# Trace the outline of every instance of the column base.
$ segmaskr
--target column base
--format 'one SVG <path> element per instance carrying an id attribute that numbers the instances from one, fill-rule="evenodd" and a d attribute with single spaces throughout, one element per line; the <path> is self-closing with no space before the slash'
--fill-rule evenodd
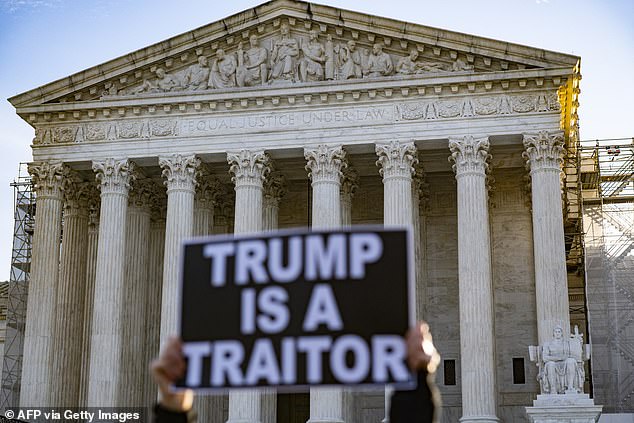
<path id="1" fill-rule="evenodd" d="M 543 394 L 537 396 L 537 399 L 533 401 L 533 407 L 526 407 L 526 412 L 531 423 L 590 423 L 597 422 L 601 414 L 602 406 L 594 404 L 594 400 L 590 398 L 588 394 Z"/>
<path id="2" fill-rule="evenodd" d="M 313 419 L 309 419 L 306 423 L 345 423 L 343 420 L 339 419 L 317 418 L 319 419 L 311 418 Z"/>
<path id="3" fill-rule="evenodd" d="M 499 419 L 495 416 L 494 415 L 492 416 L 475 416 L 461 417 L 459 420 L 460 423 L 468 423 L 472 422 L 485 423 L 499 423 Z"/>
<path id="4" fill-rule="evenodd" d="M 259 420 L 243 419 L 230 419 L 225 422 L 227 423 L 263 423 Z"/>

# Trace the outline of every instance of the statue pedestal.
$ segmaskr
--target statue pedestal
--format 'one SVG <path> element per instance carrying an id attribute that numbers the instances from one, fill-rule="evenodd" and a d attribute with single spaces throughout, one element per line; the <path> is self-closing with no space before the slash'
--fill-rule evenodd
<path id="1" fill-rule="evenodd" d="M 590 398 L 588 394 L 546 394 L 538 395 L 532 407 L 526 407 L 526 411 L 531 423 L 593 423 L 597 422 L 602 410 L 602 406 L 594 404 L 594 400 Z"/>

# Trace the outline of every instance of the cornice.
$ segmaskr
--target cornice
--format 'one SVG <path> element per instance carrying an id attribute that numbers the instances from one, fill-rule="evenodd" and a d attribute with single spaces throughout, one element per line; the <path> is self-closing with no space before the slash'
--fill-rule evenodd
<path id="1" fill-rule="evenodd" d="M 142 116 L 181 115 L 223 111 L 248 111 L 272 108 L 292 107 L 296 105 L 316 105 L 354 103 L 387 99 L 434 98 L 487 93 L 557 89 L 564 85 L 569 77 L 569 70 L 565 68 L 552 69 L 538 69 L 491 73 L 472 73 L 440 75 L 429 77 L 403 77 L 372 80 L 330 81 L 307 83 L 283 87 L 250 87 L 199 92 L 149 94 L 142 97 L 134 96 L 125 96 L 104 100 L 46 104 L 30 107 L 20 108 L 16 111 L 34 127 L 51 123 L 76 123 L 84 121 L 116 119 Z"/>

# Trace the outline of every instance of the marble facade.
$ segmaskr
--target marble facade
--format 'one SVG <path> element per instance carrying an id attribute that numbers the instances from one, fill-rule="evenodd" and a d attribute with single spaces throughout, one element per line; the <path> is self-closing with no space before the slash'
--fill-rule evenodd
<path id="1" fill-rule="evenodd" d="M 19 114 L 36 129 L 31 169 L 38 200 L 20 405 L 138 405 L 151 403 L 155 389 L 142 370 L 167 336 L 176 333 L 176 298 L 179 244 L 192 235 L 253 232 L 300 226 L 330 227 L 367 223 L 410 226 L 415 229 L 417 314 L 430 323 L 443 360 L 455 360 L 456 384 L 448 384 L 442 363 L 438 375 L 446 422 L 527 421 L 523 409 L 539 390 L 526 348 L 547 338 L 555 325 L 569 326 L 560 184 L 562 149 L 577 138 L 578 57 L 300 2 L 276 0 L 222 20 L 9 99 Z M 356 392 L 346 389 L 317 388 L 309 391 L 305 419 L 312 423 L 375 422 L 385 418 L 383 391 Z M 276 423 L 289 405 L 306 402 L 256 390 L 233 392 L 227 398 L 202 398 L 196 407 L 207 422 Z M 525 384 L 513 383 L 513 358 L 525 357 Z"/>

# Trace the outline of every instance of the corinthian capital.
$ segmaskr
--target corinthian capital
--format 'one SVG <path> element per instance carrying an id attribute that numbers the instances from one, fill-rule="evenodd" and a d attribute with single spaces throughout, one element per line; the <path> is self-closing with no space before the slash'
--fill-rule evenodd
<path id="1" fill-rule="evenodd" d="M 523 140 L 525 151 L 522 156 L 527 160 L 527 165 L 532 171 L 540 169 L 549 169 L 560 170 L 564 140 L 563 132 L 554 132 L 542 131 L 536 134 L 523 134 Z"/>
<path id="2" fill-rule="evenodd" d="M 159 165 L 162 169 L 162 175 L 166 182 L 164 182 L 168 192 L 178 190 L 195 192 L 196 172 L 200 164 L 200 160 L 194 154 L 185 156 L 180 154 L 173 155 L 164 157 L 159 157 Z"/>
<path id="3" fill-rule="evenodd" d="M 342 169 L 348 165 L 345 163 L 346 153 L 341 146 L 335 146 L 319 145 L 315 148 L 305 148 L 304 155 L 307 162 L 306 169 L 309 173 L 309 177 L 312 179 L 313 183 L 320 182 L 332 182 L 339 183 L 342 175 Z"/>
<path id="4" fill-rule="evenodd" d="M 422 165 L 419 164 L 415 166 L 415 173 L 413 177 L 412 189 L 418 196 L 419 206 L 419 210 L 421 214 L 427 214 L 430 209 L 430 188 L 429 184 L 426 179 L 426 174 Z"/>
<path id="5" fill-rule="evenodd" d="M 104 161 L 93 161 L 92 167 L 96 174 L 96 178 L 99 184 L 102 195 L 106 193 L 114 193 L 128 195 L 131 183 L 136 177 L 134 173 L 135 168 L 135 164 L 127 159 L 117 160 L 109 158 Z"/>
<path id="6" fill-rule="evenodd" d="M 78 213 L 87 215 L 91 199 L 95 186 L 93 182 L 84 182 L 80 176 L 76 173 L 71 171 L 71 173 L 64 179 L 64 215 L 67 216 Z"/>
<path id="7" fill-rule="evenodd" d="M 134 207 L 145 208 L 149 208 L 154 197 L 158 195 L 158 188 L 156 183 L 152 179 L 146 178 L 139 178 L 132 183 L 132 189 L 129 194 L 129 205 Z"/>
<path id="8" fill-rule="evenodd" d="M 227 159 L 230 166 L 229 170 L 232 175 L 232 179 L 237 187 L 248 185 L 262 187 L 264 179 L 270 170 L 269 164 L 271 159 L 262 151 L 241 150 L 238 152 L 227 152 Z"/>
<path id="9" fill-rule="evenodd" d="M 359 178 L 358 173 L 353 167 L 347 167 L 343 170 L 343 174 L 341 184 L 341 195 L 351 198 L 353 197 L 355 192 L 358 187 Z"/>
<path id="10" fill-rule="evenodd" d="M 405 143 L 401 143 L 398 141 L 390 141 L 392 142 L 381 144 L 377 144 L 375 150 L 378 157 L 375 165 L 380 166 L 379 172 L 384 180 L 392 178 L 403 178 L 410 179 L 415 172 L 414 167 L 418 162 L 416 147 L 413 142 Z"/>
<path id="11" fill-rule="evenodd" d="M 488 170 L 488 161 L 490 158 L 488 137 L 476 138 L 468 135 L 461 138 L 451 138 L 449 141 L 449 148 L 451 152 L 449 160 L 454 162 L 453 169 L 457 176 L 468 173 L 473 173 L 485 175 Z"/>
<path id="12" fill-rule="evenodd" d="M 70 171 L 70 168 L 61 162 L 35 162 L 28 165 L 28 171 L 31 176 L 32 182 L 38 197 L 43 198 L 47 197 L 61 199 L 64 188 L 64 182 Z"/>
<path id="13" fill-rule="evenodd" d="M 274 172 L 267 177 L 264 182 L 264 198 L 266 202 L 277 205 L 282 197 L 286 196 L 287 189 L 286 180 L 284 176 L 278 172 Z"/>
<path id="14" fill-rule="evenodd" d="M 198 205 L 197 207 L 213 208 L 221 189 L 221 182 L 214 176 L 212 176 L 207 167 L 202 164 L 197 171 L 196 180 L 196 190 L 195 199 Z"/>

